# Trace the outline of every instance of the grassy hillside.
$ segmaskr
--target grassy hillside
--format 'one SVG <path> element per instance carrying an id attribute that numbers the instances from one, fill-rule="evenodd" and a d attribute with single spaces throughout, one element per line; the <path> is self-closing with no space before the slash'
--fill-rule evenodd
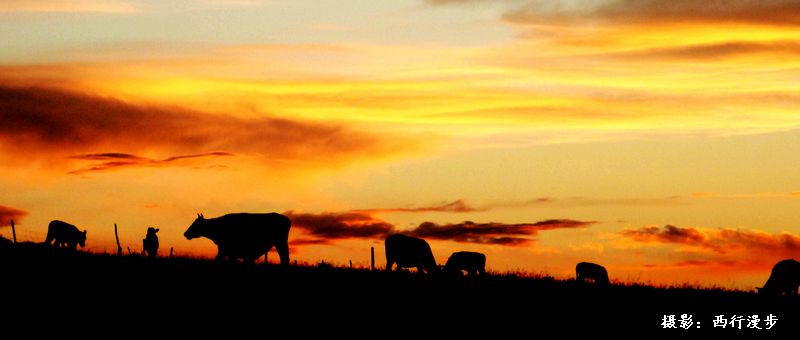
<path id="1" fill-rule="evenodd" d="M 633 284 L 603 287 L 566 280 L 510 274 L 479 277 L 460 277 L 331 267 L 327 265 L 303 265 L 286 268 L 260 265 L 255 266 L 187 258 L 156 258 L 71 253 L 31 243 L 5 244 L 0 247 L 0 272 L 3 278 L 4 305 L 16 311 L 12 317 L 18 322 L 28 322 L 30 317 L 63 320 L 77 319 L 124 325 L 128 328 L 158 320 L 169 329 L 184 331 L 175 323 L 164 323 L 163 319 L 188 318 L 192 326 L 185 330 L 198 330 L 195 326 L 239 325 L 233 329 L 288 326 L 300 322 L 313 326 L 365 335 L 380 330 L 413 331 L 416 327 L 445 335 L 487 333 L 510 335 L 551 331 L 571 333 L 694 335 L 728 336 L 737 335 L 771 335 L 798 331 L 800 302 L 797 298 L 768 299 L 751 292 L 686 287 L 664 288 Z M 772 330 L 749 329 L 742 322 L 742 329 L 713 327 L 713 320 L 720 314 L 727 319 L 757 314 L 762 320 L 771 314 L 779 318 Z M 663 329 L 663 315 L 675 315 L 679 320 L 682 314 L 691 314 L 693 323 L 690 329 Z"/>

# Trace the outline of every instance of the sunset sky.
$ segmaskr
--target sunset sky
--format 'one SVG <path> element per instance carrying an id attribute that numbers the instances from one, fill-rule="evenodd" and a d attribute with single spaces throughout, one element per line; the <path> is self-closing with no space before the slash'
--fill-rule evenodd
<path id="1" fill-rule="evenodd" d="M 161 254 L 213 256 L 217 250 L 208 239 L 187 241 L 182 235 L 200 211 L 210 218 L 233 212 L 281 212 L 292 218 L 291 257 L 299 261 L 368 264 L 370 245 L 376 248 L 377 265 L 384 266 L 383 239 L 392 232 L 404 231 L 427 239 L 441 265 L 454 250 L 485 252 L 492 271 L 521 270 L 568 278 L 580 260 L 601 263 L 619 282 L 692 283 L 748 289 L 764 284 L 774 263 L 800 254 L 800 0 L 358 0 L 346 1 L 320 0 L 7 0 L 0 3 L 0 235 L 11 238 L 8 220 L 15 219 L 19 240 L 43 242 L 49 220 L 60 219 L 88 230 L 87 250 L 115 252 L 113 224 L 119 225 L 122 245 L 138 252 L 148 226 L 160 227 Z"/>

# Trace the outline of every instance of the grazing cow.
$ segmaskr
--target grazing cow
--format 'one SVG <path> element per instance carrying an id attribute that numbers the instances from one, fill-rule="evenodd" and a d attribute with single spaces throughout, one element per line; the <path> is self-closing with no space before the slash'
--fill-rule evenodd
<path id="1" fill-rule="evenodd" d="M 288 237 L 291 223 L 288 217 L 277 213 L 252 214 L 247 213 L 237 213 L 209 219 L 205 219 L 201 213 L 183 235 L 189 240 L 200 237 L 206 237 L 215 243 L 218 247 L 217 259 L 222 260 L 226 259 L 233 260 L 240 258 L 248 263 L 253 263 L 264 254 L 266 260 L 266 254 L 275 245 L 280 257 L 281 265 L 288 266 L 290 262 L 289 257 Z"/>
<path id="2" fill-rule="evenodd" d="M 44 243 L 48 245 L 53 244 L 58 248 L 64 246 L 69 249 L 76 250 L 78 245 L 85 247 L 87 231 L 81 231 L 75 226 L 65 222 L 56 220 L 50 222 L 47 235 Z"/>
<path id="3" fill-rule="evenodd" d="M 401 234 L 392 234 L 385 239 L 385 249 L 387 261 L 386 271 L 391 271 L 394 264 L 397 263 L 397 269 L 415 267 L 420 272 L 432 273 L 438 269 L 436 262 L 429 245 L 425 240 Z"/>
<path id="4" fill-rule="evenodd" d="M 147 256 L 153 258 L 157 256 L 157 252 L 159 247 L 159 242 L 158 237 L 156 234 L 159 230 L 158 228 L 148 227 L 146 234 L 146 236 L 143 240 L 143 249 Z"/>
<path id="5" fill-rule="evenodd" d="M 576 265 L 576 280 L 579 282 L 586 282 L 587 280 L 591 280 L 595 283 L 601 285 L 607 285 L 610 283 L 607 271 L 603 266 L 594 263 L 582 262 Z"/>
<path id="6" fill-rule="evenodd" d="M 792 297 L 797 296 L 800 285 L 800 262 L 790 259 L 779 261 L 772 269 L 771 274 L 764 286 L 760 288 L 756 288 L 758 292 L 765 295 L 792 296 Z"/>
<path id="7" fill-rule="evenodd" d="M 484 276 L 485 270 L 486 257 L 483 253 L 462 251 L 460 252 L 454 252 L 448 259 L 444 268 L 445 272 L 462 274 L 462 271 L 466 271 L 468 275 L 476 275 L 479 273 Z"/>

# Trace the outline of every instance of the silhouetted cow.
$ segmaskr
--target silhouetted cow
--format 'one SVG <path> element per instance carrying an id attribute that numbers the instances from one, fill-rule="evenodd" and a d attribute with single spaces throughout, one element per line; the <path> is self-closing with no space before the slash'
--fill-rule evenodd
<path id="1" fill-rule="evenodd" d="M 486 257 L 483 253 L 462 251 L 460 252 L 454 252 L 448 259 L 444 268 L 445 272 L 452 273 L 456 273 L 460 274 L 465 271 L 470 275 L 485 274 L 485 269 Z"/>
<path id="2" fill-rule="evenodd" d="M 594 263 L 582 262 L 576 265 L 576 280 L 579 282 L 584 282 L 587 280 L 591 280 L 598 284 L 603 285 L 607 285 L 610 283 L 607 271 L 603 266 Z"/>
<path id="3" fill-rule="evenodd" d="M 48 245 L 53 244 L 58 248 L 65 246 L 69 249 L 76 250 L 78 244 L 83 248 L 85 245 L 87 230 L 81 231 L 75 226 L 65 222 L 57 220 L 54 220 L 49 223 L 47 236 L 44 243 Z"/>
<path id="4" fill-rule="evenodd" d="M 275 245 L 282 265 L 289 266 L 289 256 L 288 237 L 291 223 L 288 217 L 277 213 L 254 214 L 244 213 L 235 213 L 216 218 L 206 219 L 199 213 L 197 218 L 183 235 L 189 240 L 199 237 L 205 237 L 213 241 L 218 247 L 217 260 L 242 258 L 247 263 L 252 263 L 264 254 L 266 262 L 266 254 Z"/>
<path id="5" fill-rule="evenodd" d="M 387 237 L 385 241 L 385 247 L 387 262 L 386 270 L 390 271 L 396 262 L 398 270 L 405 268 L 416 267 L 420 273 L 424 272 L 429 273 L 436 271 L 438 268 L 436 262 L 429 245 L 425 240 L 400 234 L 394 234 Z"/>
<path id="6" fill-rule="evenodd" d="M 158 228 L 148 227 L 146 234 L 146 236 L 143 240 L 143 249 L 146 254 L 147 252 L 147 256 L 153 258 L 157 256 L 157 252 L 159 247 L 159 242 L 158 237 L 156 234 L 159 230 Z"/>
<path id="7" fill-rule="evenodd" d="M 800 262 L 790 259 L 779 261 L 772 269 L 771 274 L 764 286 L 761 288 L 756 288 L 761 294 L 770 295 L 776 295 L 797 296 L 800 285 Z"/>

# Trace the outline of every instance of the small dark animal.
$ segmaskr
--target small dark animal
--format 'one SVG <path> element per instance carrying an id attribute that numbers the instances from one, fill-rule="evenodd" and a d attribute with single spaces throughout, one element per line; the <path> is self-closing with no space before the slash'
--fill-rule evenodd
<path id="1" fill-rule="evenodd" d="M 454 252 L 448 259 L 444 268 L 445 272 L 462 274 L 462 271 L 466 271 L 468 275 L 476 275 L 479 273 L 484 276 L 485 270 L 486 257 L 483 253 L 462 251 L 460 252 Z"/>
<path id="2" fill-rule="evenodd" d="M 248 263 L 253 263 L 264 254 L 266 262 L 266 254 L 275 245 L 280 257 L 281 265 L 288 266 L 290 262 L 289 256 L 288 237 L 291 224 L 290 219 L 282 214 L 274 213 L 255 214 L 245 213 L 237 213 L 209 219 L 205 219 L 201 213 L 183 235 L 189 240 L 200 237 L 205 237 L 213 241 L 218 247 L 217 260 L 227 259 L 232 260 L 239 258 Z"/>
<path id="3" fill-rule="evenodd" d="M 600 285 L 607 285 L 610 283 L 607 271 L 603 266 L 594 263 L 583 262 L 576 264 L 576 280 L 579 282 L 586 282 L 587 280 L 591 280 Z"/>
<path id="4" fill-rule="evenodd" d="M 392 234 L 385 239 L 385 247 L 387 262 L 386 270 L 391 271 L 394 264 L 397 263 L 397 269 L 415 267 L 420 273 L 424 272 L 431 273 L 438 270 L 436 262 L 429 245 L 425 240 L 401 234 Z"/>
<path id="5" fill-rule="evenodd" d="M 159 242 L 158 237 L 156 234 L 159 230 L 158 228 L 148 227 L 146 234 L 146 236 L 143 240 L 143 249 L 147 256 L 153 258 L 157 256 L 157 252 L 159 247 Z"/>
<path id="6" fill-rule="evenodd" d="M 83 248 L 85 245 L 87 230 L 81 231 L 75 226 L 65 222 L 56 220 L 50 222 L 47 235 L 44 243 L 48 245 L 53 244 L 58 248 L 65 246 L 69 249 L 76 250 L 78 244 Z"/>
<path id="7" fill-rule="evenodd" d="M 798 289 L 800 286 L 800 262 L 796 261 L 793 259 L 787 259 L 779 262 L 772 269 L 771 274 L 764 286 L 760 288 L 756 288 L 758 292 L 765 295 L 782 296 L 782 295 L 795 297 L 798 293 Z"/>

